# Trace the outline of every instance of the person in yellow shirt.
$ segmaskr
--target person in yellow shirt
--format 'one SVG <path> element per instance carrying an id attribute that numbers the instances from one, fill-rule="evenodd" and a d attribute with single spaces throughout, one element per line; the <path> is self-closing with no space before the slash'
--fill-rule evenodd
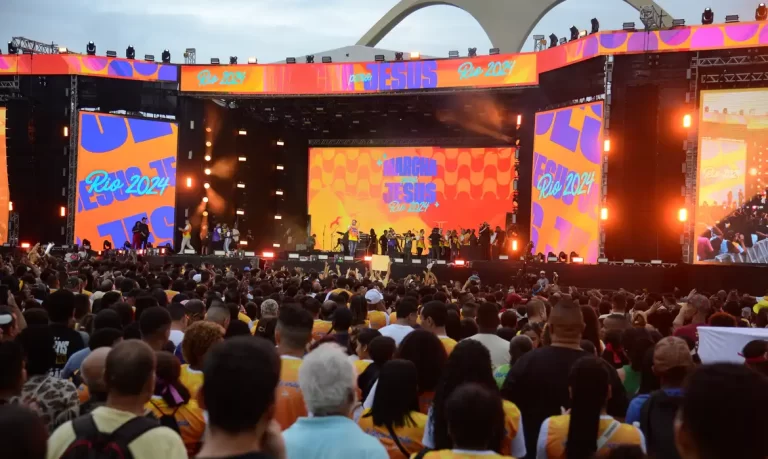
<path id="1" fill-rule="evenodd" d="M 368 347 L 372 340 L 377 337 L 382 336 L 378 330 L 367 328 L 360 330 L 356 337 L 356 349 L 355 349 L 358 359 L 353 361 L 358 376 L 363 373 L 368 366 L 373 362 Z"/>
<path id="2" fill-rule="evenodd" d="M 303 397 L 298 381 L 298 375 L 307 346 L 311 340 L 313 321 L 311 314 L 307 311 L 295 305 L 286 305 L 280 310 L 275 333 L 275 338 L 278 353 L 282 361 L 280 372 L 280 380 L 277 388 L 275 418 L 283 430 L 289 428 L 299 417 L 307 416 L 307 412 Z"/>
<path id="3" fill-rule="evenodd" d="M 258 320 L 254 320 L 251 329 L 251 333 L 255 335 L 259 325 L 259 320 L 264 320 L 271 318 L 278 318 L 278 313 L 279 305 L 275 300 L 271 299 L 266 299 L 261 303 L 260 308 L 260 319 Z"/>
<path id="4" fill-rule="evenodd" d="M 202 437 L 206 427 L 203 412 L 184 385 L 178 380 L 181 372 L 180 364 L 177 358 L 168 352 L 162 351 L 156 353 L 157 363 L 154 394 L 145 406 L 147 410 L 151 411 L 154 417 L 159 420 L 165 416 L 174 420 L 190 457 L 194 457 L 198 452 L 202 443 Z"/>
<path id="5" fill-rule="evenodd" d="M 387 313 L 383 295 L 377 289 L 371 289 L 366 292 L 365 297 L 368 309 L 368 318 L 371 328 L 378 330 L 390 324 L 390 317 Z"/>
<path id="6" fill-rule="evenodd" d="M 390 459 L 402 459 L 420 451 L 423 447 L 421 441 L 426 424 L 427 416 L 419 412 L 418 393 L 418 378 L 416 366 L 410 361 L 397 359 L 387 362 L 382 367 L 379 374 L 376 397 L 372 408 L 364 411 L 358 423 L 361 428 L 368 434 L 377 438 L 387 450 Z"/>
<path id="7" fill-rule="evenodd" d="M 359 230 L 357 227 L 357 220 L 352 220 L 351 224 L 348 229 L 348 243 L 349 255 L 353 257 L 355 256 L 358 240 L 359 242 Z"/>
<path id="8" fill-rule="evenodd" d="M 450 355 L 457 343 L 456 341 L 447 336 L 445 328 L 448 312 L 447 305 L 439 301 L 430 301 L 423 306 L 421 312 L 421 327 L 424 329 L 433 333 L 439 338 L 445 349 L 447 355 Z"/>
<path id="9" fill-rule="evenodd" d="M 607 458 L 613 448 L 623 445 L 638 445 L 646 453 L 645 439 L 641 431 L 635 426 L 622 423 L 606 414 L 606 405 L 611 396 L 609 371 L 602 360 L 591 355 L 579 359 L 572 366 L 568 380 L 571 397 L 571 409 L 569 414 L 549 417 L 542 423 L 537 443 L 537 459 L 564 459 L 568 457 L 586 457 Z"/>
<path id="10" fill-rule="evenodd" d="M 504 433 L 503 422 L 505 416 L 499 393 L 483 384 L 471 383 L 466 383 L 455 389 L 446 400 L 444 409 L 447 422 L 447 429 L 450 433 L 450 446 L 434 451 L 430 451 L 422 455 L 423 459 L 514 459 L 510 456 L 499 454 Z M 417 454 L 412 454 L 411 459 L 417 458 Z"/>
<path id="11" fill-rule="evenodd" d="M 215 323 L 207 321 L 194 322 L 186 331 L 181 345 L 183 358 L 187 363 L 181 366 L 180 376 L 179 379 L 194 398 L 203 382 L 202 365 L 206 354 L 213 345 L 223 340 L 225 332 L 221 326 Z"/>
<path id="12" fill-rule="evenodd" d="M 330 321 L 320 319 L 321 304 L 316 298 L 307 298 L 303 304 L 303 308 L 311 314 L 313 318 L 312 341 L 319 341 L 331 331 L 332 322 Z"/>

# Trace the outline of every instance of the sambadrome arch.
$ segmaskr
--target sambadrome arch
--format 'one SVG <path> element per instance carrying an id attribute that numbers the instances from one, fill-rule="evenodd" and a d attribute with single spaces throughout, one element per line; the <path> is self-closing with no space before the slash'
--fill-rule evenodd
<path id="1" fill-rule="evenodd" d="M 550 10 L 566 0 L 446 0 L 442 1 L 430 0 L 401 0 L 358 41 L 357 45 L 375 46 L 396 26 L 409 15 L 423 8 L 438 5 L 447 5 L 459 8 L 467 12 L 481 25 L 494 47 L 498 48 L 504 53 L 512 53 L 519 52 L 537 24 Z M 652 0 L 623 0 L 638 10 L 647 5 L 652 5 L 658 10 L 664 12 L 664 25 L 671 25 L 672 17 Z"/>

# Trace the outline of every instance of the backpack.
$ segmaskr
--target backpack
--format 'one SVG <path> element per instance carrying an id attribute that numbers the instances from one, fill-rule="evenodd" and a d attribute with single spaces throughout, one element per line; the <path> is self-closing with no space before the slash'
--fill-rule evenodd
<path id="1" fill-rule="evenodd" d="M 108 434 L 99 431 L 94 421 L 92 413 L 78 418 L 71 422 L 76 437 L 59 459 L 134 459 L 128 447 L 130 443 L 148 431 L 161 426 L 155 419 L 139 416 L 134 418 L 125 423 L 113 432 Z"/>
<path id="2" fill-rule="evenodd" d="M 151 419 L 157 419 L 160 425 L 167 427 L 173 430 L 181 436 L 180 428 L 177 421 L 175 417 L 176 413 L 182 405 L 178 405 L 171 414 L 165 414 L 154 402 L 150 401 L 150 402 L 162 415 L 158 418 L 153 414 Z"/>
<path id="3" fill-rule="evenodd" d="M 641 409 L 640 420 L 640 428 L 645 436 L 647 448 L 649 456 L 659 459 L 680 459 L 674 440 L 674 421 L 682 400 L 682 396 L 671 396 L 661 389 L 652 393 Z"/>

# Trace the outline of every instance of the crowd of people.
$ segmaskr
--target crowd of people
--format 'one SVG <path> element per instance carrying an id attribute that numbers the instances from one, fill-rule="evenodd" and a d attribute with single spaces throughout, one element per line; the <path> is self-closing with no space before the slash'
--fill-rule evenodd
<path id="1" fill-rule="evenodd" d="M 761 327 L 768 325 L 768 303 L 733 292 L 656 293 L 588 290 L 542 280 L 533 290 L 517 291 L 505 285 L 486 285 L 475 274 L 463 283 L 441 281 L 429 270 L 400 279 L 381 273 L 326 268 L 321 272 L 251 265 L 243 268 L 182 265 L 152 266 L 139 256 L 70 262 L 34 251 L 24 257 L 5 257 L 0 268 L 0 438 L 2 456 L 15 459 L 96 458 L 175 459 L 180 458 L 279 459 L 384 458 L 469 459 L 489 458 L 582 459 L 603 458 L 762 459 L 768 457 L 768 342 L 752 341 L 742 350 L 746 364 L 702 364 L 696 352 L 700 326 Z"/>

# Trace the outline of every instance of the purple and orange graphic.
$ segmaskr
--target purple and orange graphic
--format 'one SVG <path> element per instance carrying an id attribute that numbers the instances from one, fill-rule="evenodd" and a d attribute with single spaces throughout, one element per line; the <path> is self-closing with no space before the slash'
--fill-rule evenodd
<path id="1" fill-rule="evenodd" d="M 319 236 L 318 247 L 328 249 L 330 238 L 337 231 L 345 231 L 353 219 L 357 219 L 360 230 L 368 232 L 372 227 L 380 236 L 382 230 L 392 227 L 399 233 L 424 229 L 427 235 L 434 226 L 445 229 L 476 228 L 485 220 L 493 227 L 505 225 L 506 213 L 513 211 L 514 152 L 514 148 L 376 147 L 355 148 L 311 148 L 309 154 L 308 208 L 312 219 L 312 232 Z M 326 241 L 320 240 L 325 231 Z"/>
<path id="2" fill-rule="evenodd" d="M 9 203 L 9 189 L 6 154 L 6 107 L 0 107 L 0 244 L 6 243 L 8 239 Z"/>
<path id="3" fill-rule="evenodd" d="M 531 240 L 534 244 L 534 253 L 576 253 L 589 263 L 597 262 L 599 242 L 599 206 L 602 183 L 603 102 L 594 102 L 536 114 L 532 186 Z"/>
<path id="4" fill-rule="evenodd" d="M 80 122 L 77 177 L 77 211 L 75 219 L 75 234 L 77 242 L 88 239 L 94 247 L 101 247 L 104 239 L 110 240 L 115 248 L 122 248 L 125 243 L 132 241 L 132 227 L 143 217 L 147 217 L 150 233 L 149 241 L 155 246 L 173 242 L 175 209 L 177 143 L 178 127 L 176 123 L 132 118 L 89 112 L 80 112 Z"/>
<path id="5" fill-rule="evenodd" d="M 701 140 L 699 165 L 698 204 L 706 206 L 723 204 L 737 199 L 738 194 L 744 192 L 746 175 L 747 146 L 744 140 L 721 139 L 706 138 Z"/>
<path id="6" fill-rule="evenodd" d="M 178 66 L 171 64 L 164 64 L 139 60 L 72 54 L 28 54 L 23 55 L 0 55 L 0 74 L 39 75 L 72 75 L 95 76 L 130 80 L 174 82 L 178 81 Z"/>

